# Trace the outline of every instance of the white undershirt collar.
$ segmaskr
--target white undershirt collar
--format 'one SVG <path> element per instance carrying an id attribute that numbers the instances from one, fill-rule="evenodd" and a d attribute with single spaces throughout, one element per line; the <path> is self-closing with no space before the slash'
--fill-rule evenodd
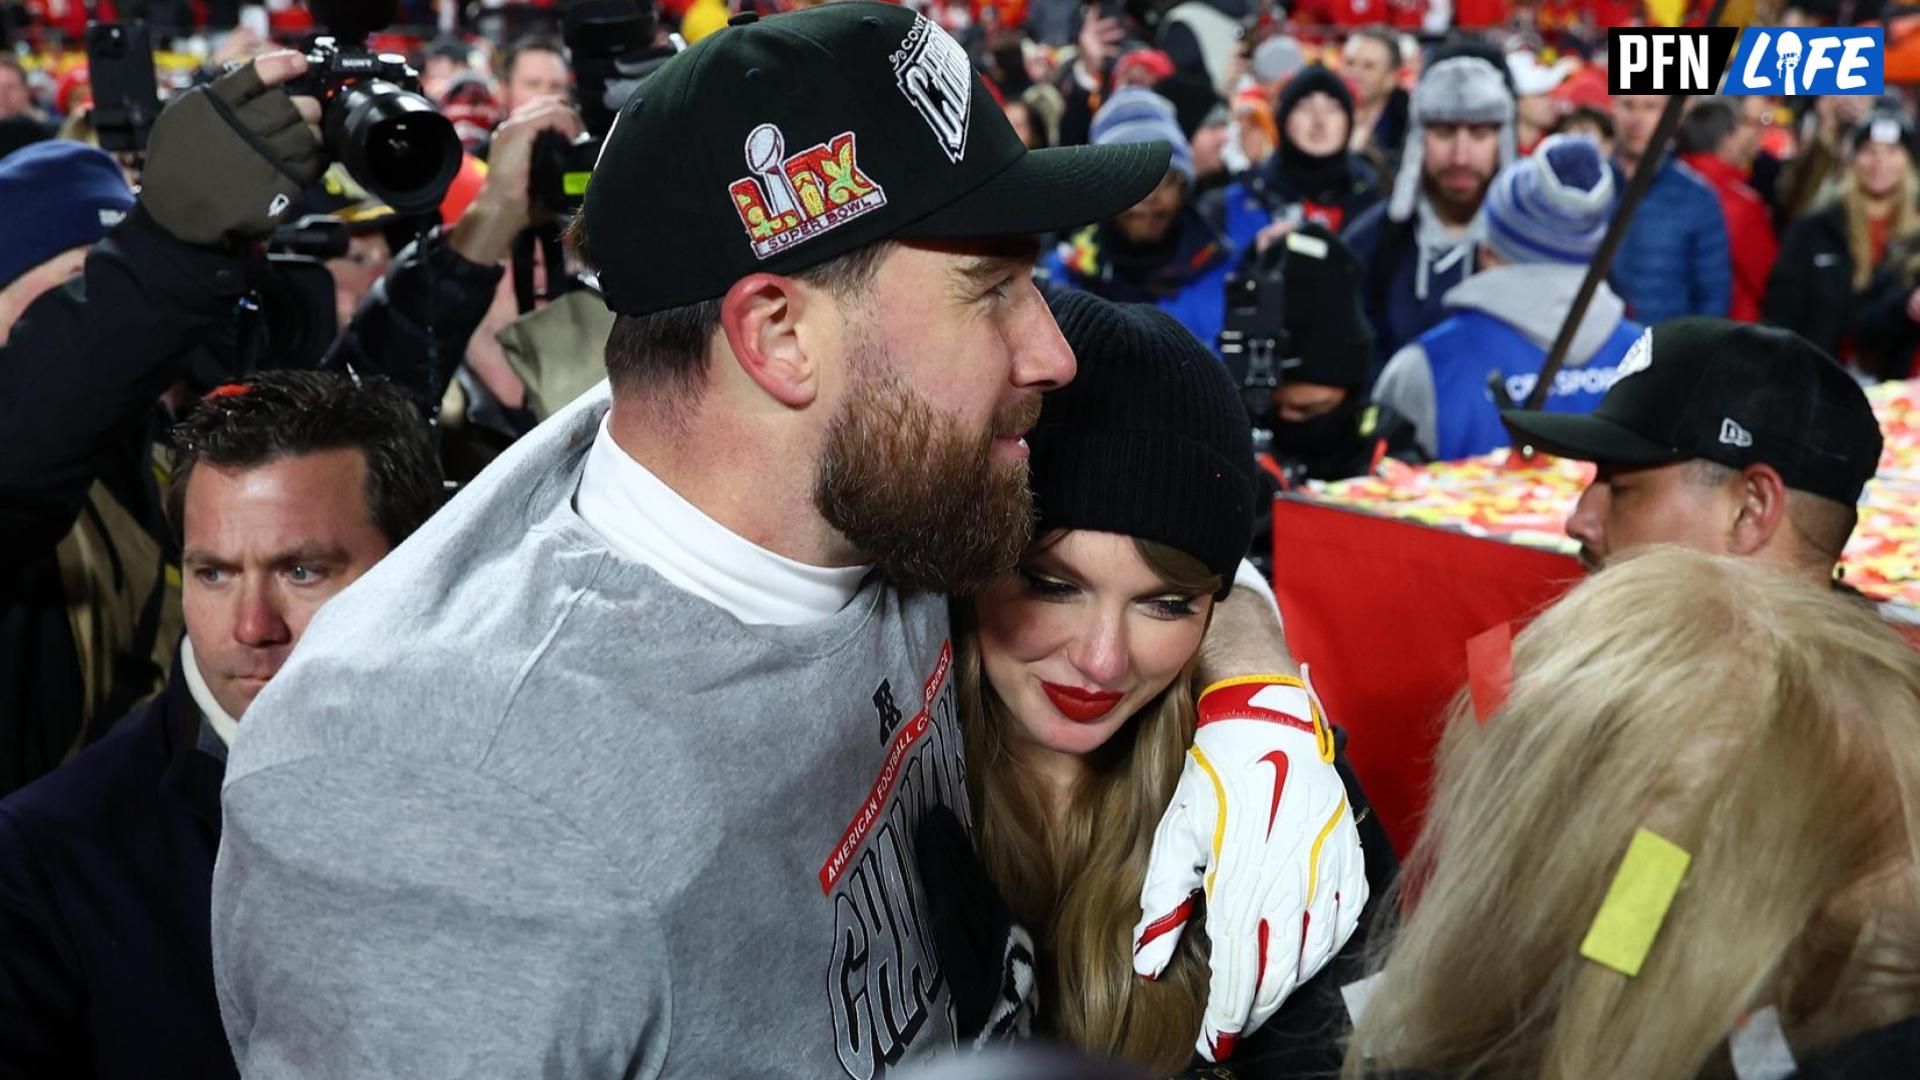
<path id="1" fill-rule="evenodd" d="M 217 702 L 197 665 L 190 639 L 183 637 L 180 645 L 182 669 L 192 698 L 209 725 L 222 742 L 230 747 L 237 730 L 237 720 L 226 713 Z"/>
<path id="2" fill-rule="evenodd" d="M 836 614 L 856 595 L 870 567 L 816 567 L 779 555 L 736 534 L 698 508 L 630 456 L 613 440 L 604 417 L 586 459 L 574 508 L 589 527 L 621 555 L 645 565 L 677 587 L 729 612 L 743 624 L 790 626 L 817 621 Z"/>

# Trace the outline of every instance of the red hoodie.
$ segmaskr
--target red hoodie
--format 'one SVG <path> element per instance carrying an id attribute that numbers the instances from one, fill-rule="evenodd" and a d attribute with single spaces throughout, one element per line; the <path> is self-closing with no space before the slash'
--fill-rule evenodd
<path id="1" fill-rule="evenodd" d="M 1753 322 L 1759 319 L 1769 273 L 1778 255 L 1779 246 L 1765 202 L 1746 182 L 1746 173 L 1708 151 L 1683 155 L 1682 160 L 1702 176 L 1717 192 L 1728 229 L 1733 282 L 1730 317 L 1738 321 Z"/>

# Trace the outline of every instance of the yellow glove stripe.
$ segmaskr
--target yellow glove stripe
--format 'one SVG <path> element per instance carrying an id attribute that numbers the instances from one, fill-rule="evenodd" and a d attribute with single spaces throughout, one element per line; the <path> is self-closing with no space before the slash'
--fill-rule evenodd
<path id="1" fill-rule="evenodd" d="M 1311 905 L 1317 890 L 1317 882 L 1320 856 L 1323 845 L 1347 810 L 1347 801 L 1343 795 L 1336 810 L 1323 827 L 1312 844 L 1310 851 L 1310 872 L 1307 902 Z"/>
<path id="2" fill-rule="evenodd" d="M 1334 735 L 1321 710 L 1318 697 L 1300 677 L 1274 673 L 1240 676 L 1217 681 L 1207 686 L 1196 698 L 1196 710 L 1207 696 L 1215 691 L 1254 684 L 1287 686 L 1302 689 L 1308 698 L 1320 759 L 1329 764 L 1335 760 L 1337 745 Z"/>
<path id="3" fill-rule="evenodd" d="M 1196 703 L 1215 691 L 1238 686 L 1257 684 L 1267 684 L 1289 686 L 1306 689 L 1305 683 L 1298 677 L 1276 673 L 1248 675 L 1224 679 L 1207 685 L 1196 699 Z"/>
<path id="4" fill-rule="evenodd" d="M 1207 874 L 1204 884 L 1206 895 L 1211 899 L 1215 877 L 1219 866 L 1226 828 L 1227 803 L 1223 785 L 1213 765 L 1197 746 L 1189 749 L 1190 755 L 1212 783 L 1218 809 L 1211 848 L 1212 856 L 1212 868 Z"/>

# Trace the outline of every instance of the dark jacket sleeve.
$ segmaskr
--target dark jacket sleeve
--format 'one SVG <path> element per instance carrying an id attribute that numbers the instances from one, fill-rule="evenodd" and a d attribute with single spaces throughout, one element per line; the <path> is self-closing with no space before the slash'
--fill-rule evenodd
<path id="1" fill-rule="evenodd" d="M 1384 296 L 1394 272 L 1392 266 L 1376 265 L 1379 260 L 1391 258 L 1391 254 L 1382 251 L 1384 235 L 1389 226 L 1386 203 L 1376 203 L 1346 225 L 1340 236 L 1367 271 L 1362 280 L 1362 308 L 1374 333 L 1374 356 L 1371 363 L 1372 376 L 1376 378 L 1392 354 L 1388 343 L 1394 340 Z"/>
<path id="2" fill-rule="evenodd" d="M 105 453 L 143 436 L 157 400 L 183 374 L 187 349 L 230 313 L 247 285 L 243 258 L 176 240 L 137 208 L 88 255 L 81 276 L 41 297 L 26 309 L 0 352 L 0 565 L 19 565 L 57 544 L 74 523 Z"/>
<path id="3" fill-rule="evenodd" d="M 386 376 L 413 394 L 427 410 L 435 412 L 465 354 L 467 343 L 486 315 L 505 269 L 473 263 L 452 249 L 444 229 L 437 229 L 402 250 L 364 300 L 321 364 L 328 369 L 348 369 L 361 374 Z"/>
<path id="4" fill-rule="evenodd" d="M 1780 253 L 1769 276 L 1763 307 L 1763 317 L 1766 322 L 1803 334 L 1809 325 L 1810 274 L 1817 241 L 1817 222 L 1811 218 L 1802 218 L 1789 227 L 1783 240 Z"/>
<path id="5" fill-rule="evenodd" d="M 0 1078 L 84 1075 L 90 1063 L 84 1060 L 85 1034 L 75 1028 L 81 1009 L 81 988 L 75 978 L 76 964 L 51 886 L 20 825 L 5 804 L 0 804 L 0 943 L 0 1018 Z"/>
<path id="6" fill-rule="evenodd" d="M 1897 270 L 1893 259 L 1887 259 L 1857 298 L 1851 334 L 1862 366 L 1873 374 L 1886 379 L 1904 378 L 1908 376 L 1916 348 L 1920 348 L 1920 328 L 1907 316 L 1907 306 L 1912 287 Z"/>
<path id="7" fill-rule="evenodd" d="M 1078 80 L 1072 64 L 1063 68 L 1055 84 L 1063 96 L 1064 105 L 1057 133 L 1057 145 L 1064 147 L 1089 144 L 1092 118 L 1097 108 L 1092 95 Z"/>

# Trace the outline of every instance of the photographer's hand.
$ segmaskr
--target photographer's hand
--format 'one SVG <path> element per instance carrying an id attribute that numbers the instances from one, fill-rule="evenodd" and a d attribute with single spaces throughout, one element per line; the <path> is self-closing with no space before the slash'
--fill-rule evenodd
<path id="1" fill-rule="evenodd" d="M 447 235 L 449 244 L 460 255 L 477 264 L 492 265 L 508 257 L 514 236 L 530 226 L 541 223 L 544 213 L 530 202 L 529 181 L 536 137 L 550 130 L 571 141 L 582 132 L 582 122 L 564 98 L 549 96 L 535 99 L 520 107 L 495 130 L 489 158 L 487 177 L 480 193 Z"/>
<path id="2" fill-rule="evenodd" d="M 1128 34 L 1123 20 L 1118 17 L 1101 15 L 1099 8 L 1087 8 L 1077 38 L 1076 75 L 1084 86 L 1091 90 L 1097 90 L 1103 86 L 1109 64 Z"/>
<path id="3" fill-rule="evenodd" d="M 1255 242 L 1256 253 L 1264 253 L 1273 243 L 1282 239 L 1296 227 L 1296 222 L 1283 220 L 1274 222 L 1262 228 L 1256 235 Z"/>
<path id="4" fill-rule="evenodd" d="M 307 71 L 307 60 L 297 52 L 270 53 L 182 96 L 163 110 L 151 132 L 140 200 L 151 217 L 174 237 L 192 244 L 217 245 L 236 238 L 257 238 L 269 234 L 301 190 L 318 180 L 328 163 L 319 137 L 320 105 L 310 98 L 291 98 L 277 87 Z"/>

